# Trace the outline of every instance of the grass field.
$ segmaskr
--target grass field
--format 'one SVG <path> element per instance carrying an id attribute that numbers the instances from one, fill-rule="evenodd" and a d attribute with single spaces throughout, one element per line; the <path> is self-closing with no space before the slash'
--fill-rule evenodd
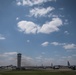
<path id="1" fill-rule="evenodd" d="M 49 71 L 2 71 L 1 73 L 0 71 L 0 75 L 76 75 L 76 71 L 51 71 L 53 72 Z"/>

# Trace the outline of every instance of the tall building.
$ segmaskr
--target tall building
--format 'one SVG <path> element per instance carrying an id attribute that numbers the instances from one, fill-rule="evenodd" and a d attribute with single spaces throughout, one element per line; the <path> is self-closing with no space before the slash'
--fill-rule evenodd
<path id="1" fill-rule="evenodd" d="M 18 53 L 17 56 L 17 66 L 20 70 L 21 66 L 21 53 Z"/>

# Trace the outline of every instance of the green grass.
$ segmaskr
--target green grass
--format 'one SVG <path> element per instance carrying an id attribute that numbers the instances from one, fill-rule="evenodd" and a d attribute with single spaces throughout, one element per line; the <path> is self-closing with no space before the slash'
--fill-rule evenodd
<path id="1" fill-rule="evenodd" d="M 76 71 L 52 71 L 54 72 L 48 71 L 3 71 L 5 72 L 0 72 L 0 75 L 76 75 Z"/>

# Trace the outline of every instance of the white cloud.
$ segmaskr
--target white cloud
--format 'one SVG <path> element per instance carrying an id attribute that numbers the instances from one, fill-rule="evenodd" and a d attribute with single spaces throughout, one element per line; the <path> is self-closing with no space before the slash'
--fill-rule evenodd
<path id="1" fill-rule="evenodd" d="M 68 19 L 65 19 L 64 25 L 68 25 L 69 24 Z"/>
<path id="2" fill-rule="evenodd" d="M 62 17 L 60 15 L 56 15 L 52 13 L 48 14 L 49 19 L 50 17 L 55 18 Z"/>
<path id="3" fill-rule="evenodd" d="M 48 43 L 47 41 L 43 43 L 40 45 L 44 46 L 44 47 L 49 45 L 49 41 Z"/>
<path id="4" fill-rule="evenodd" d="M 59 16 L 57 15 L 53 15 L 51 16 L 57 18 Z"/>
<path id="5" fill-rule="evenodd" d="M 71 56 L 64 56 L 60 58 L 65 59 L 67 60 L 72 59 L 73 56 L 69 55 Z"/>
<path id="6" fill-rule="evenodd" d="M 70 33 L 67 31 L 63 31 L 65 32 L 63 33 L 68 35 Z"/>
<path id="7" fill-rule="evenodd" d="M 18 53 L 16 52 L 6 52 L 2 54 L 0 54 L 0 57 L 8 57 L 10 55 L 16 55 Z"/>
<path id="8" fill-rule="evenodd" d="M 49 18 L 52 17 L 53 14 L 51 13 L 49 14 L 48 15 Z"/>
<path id="9" fill-rule="evenodd" d="M 2 35 L 0 33 L 0 40 L 5 40 L 6 38 Z"/>
<path id="10" fill-rule="evenodd" d="M 27 43 L 31 42 L 29 41 L 31 40 L 27 40 Z"/>
<path id="11" fill-rule="evenodd" d="M 30 16 L 32 16 L 39 17 L 44 16 L 50 12 L 50 11 L 54 10 L 54 7 L 49 7 L 45 8 L 35 8 L 31 10 L 30 11 Z"/>
<path id="12" fill-rule="evenodd" d="M 43 4 L 43 3 L 51 1 L 55 1 L 56 3 L 56 0 L 16 0 L 18 6 L 23 5 L 21 6 L 26 6 L 26 5 L 30 6 Z"/>
<path id="13" fill-rule="evenodd" d="M 63 15 L 59 15 L 59 17 L 66 17 Z"/>
<path id="14" fill-rule="evenodd" d="M 16 55 L 18 53 L 16 52 L 5 52 L 4 55 Z"/>
<path id="15" fill-rule="evenodd" d="M 27 34 L 33 33 L 32 34 L 40 33 L 49 34 L 56 31 L 59 31 L 59 28 L 58 27 L 62 26 L 62 20 L 59 18 L 53 18 L 52 21 L 46 23 L 41 26 L 38 25 L 30 21 L 22 21 L 18 22 L 18 25 L 19 31 L 23 32 Z"/>
<path id="16" fill-rule="evenodd" d="M 72 44 L 63 43 L 55 42 L 51 42 L 52 45 L 57 46 L 61 46 L 65 49 L 67 50 L 68 48 L 68 50 L 72 49 L 76 49 L 76 45 L 72 43 Z"/>
<path id="17" fill-rule="evenodd" d="M 62 26 L 62 20 L 59 18 L 53 18 L 52 21 L 46 23 L 42 25 L 42 26 L 38 32 L 41 33 L 49 34 L 50 33 L 57 31 L 59 31 L 59 28 L 58 27 Z"/>
<path id="18" fill-rule="evenodd" d="M 51 44 L 56 46 L 60 44 L 57 42 L 52 42 Z"/>
<path id="19" fill-rule="evenodd" d="M 16 20 L 19 20 L 19 17 L 17 17 Z"/>
<path id="20" fill-rule="evenodd" d="M 67 44 L 62 47 L 65 49 L 75 49 L 76 47 L 76 45 L 74 44 Z"/>
<path id="21" fill-rule="evenodd" d="M 23 4 L 19 1 L 17 1 L 17 5 L 19 6 Z"/>
<path id="22" fill-rule="evenodd" d="M 25 33 L 28 34 L 33 33 L 31 34 L 36 34 L 39 28 L 39 26 L 34 23 L 30 21 L 21 21 L 18 23 L 18 27 L 20 31 Z"/>
<path id="23" fill-rule="evenodd" d="M 16 65 L 17 57 L 17 52 L 4 52 L 6 53 L 1 53 L 0 56 L 0 65 L 2 65 L 3 66 L 13 64 L 11 65 Z"/>
<path id="24" fill-rule="evenodd" d="M 41 54 L 40 56 L 36 57 L 37 60 L 41 60 L 42 58 Z"/>
<path id="25" fill-rule="evenodd" d="M 66 45 L 66 43 L 62 43 L 56 42 L 51 42 L 52 45 L 59 46 L 59 45 L 62 46 Z"/>

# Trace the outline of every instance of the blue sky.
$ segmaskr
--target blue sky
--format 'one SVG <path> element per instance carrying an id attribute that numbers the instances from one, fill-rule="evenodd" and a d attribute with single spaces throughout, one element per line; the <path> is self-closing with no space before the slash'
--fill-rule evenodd
<path id="1" fill-rule="evenodd" d="M 76 0 L 0 0 L 0 65 L 6 65 L 11 64 L 16 65 L 16 55 L 18 53 L 22 53 L 22 65 L 50 65 L 51 63 L 56 64 L 67 65 L 67 61 L 71 61 L 69 62 L 73 65 L 76 65 L 76 39 L 75 41 L 76 35 L 76 8 L 75 10 L 76 4 Z M 11 61 L 15 60 L 14 62 Z M 3 62 L 5 61 L 6 63 Z"/>

